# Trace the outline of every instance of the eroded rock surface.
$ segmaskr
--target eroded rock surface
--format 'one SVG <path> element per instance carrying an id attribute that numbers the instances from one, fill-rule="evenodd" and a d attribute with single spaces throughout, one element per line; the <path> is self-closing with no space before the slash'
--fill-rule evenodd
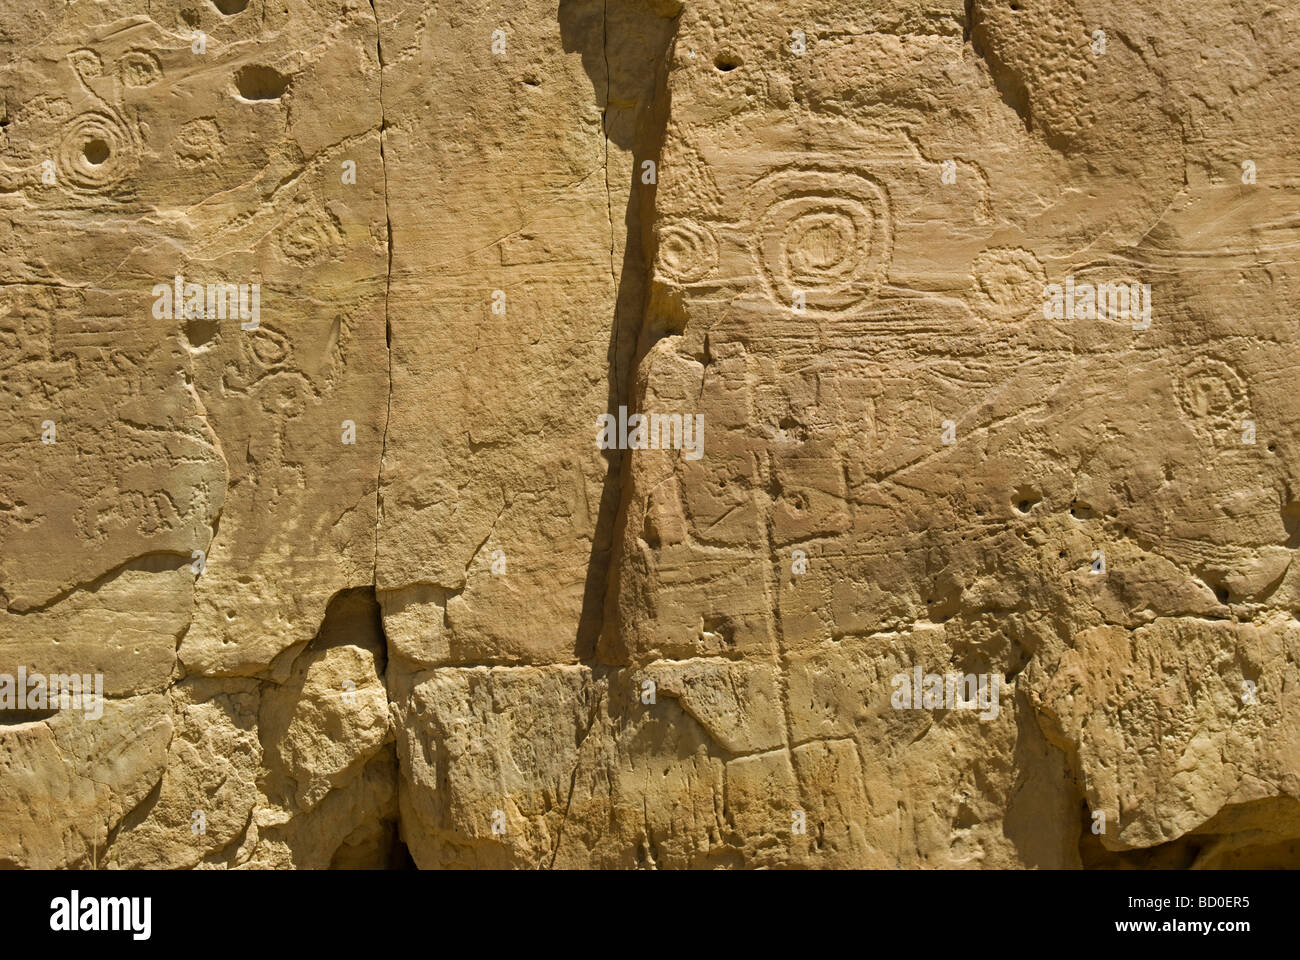
<path id="1" fill-rule="evenodd" d="M 1300 82 L 1290 68 L 1300 9 L 1214 2 L 821 0 L 371 0 L 274 6 L 259 0 L 36 2 L 0 14 L 0 776 L 7 803 L 0 865 L 43 867 L 1263 867 L 1300 865 L 1300 527 L 1296 302 L 1300 232 Z M 16 696 L 23 680 L 77 685 L 77 700 Z"/>

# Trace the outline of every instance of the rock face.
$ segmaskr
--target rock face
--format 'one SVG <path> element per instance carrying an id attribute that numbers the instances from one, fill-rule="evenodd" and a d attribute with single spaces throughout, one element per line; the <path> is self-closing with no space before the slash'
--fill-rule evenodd
<path id="1" fill-rule="evenodd" d="M 0 865 L 14 867 L 1274 867 L 1300 865 L 1300 416 L 1291 369 L 1299 360 L 1300 80 L 1291 69 L 1300 8 L 1209 2 L 909 0 L 483 0 L 270 4 L 260 0 L 32 2 L 0 10 L 0 787 Z"/>

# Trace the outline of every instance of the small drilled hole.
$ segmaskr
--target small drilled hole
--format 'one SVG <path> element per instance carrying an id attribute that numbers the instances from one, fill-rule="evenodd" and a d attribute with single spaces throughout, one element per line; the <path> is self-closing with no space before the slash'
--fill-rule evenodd
<path id="1" fill-rule="evenodd" d="M 213 341 L 219 332 L 219 324 L 213 320 L 192 318 L 185 321 L 185 330 L 189 343 L 196 348 L 201 347 Z"/>
<path id="2" fill-rule="evenodd" d="M 722 72 L 729 72 L 737 68 L 743 64 L 740 58 L 728 53 L 717 55 L 714 62 L 716 69 Z"/>
<path id="3" fill-rule="evenodd" d="M 102 164 L 109 158 L 109 149 L 107 143 L 100 139 L 93 139 L 86 142 L 83 149 L 84 155 L 88 162 L 97 166 Z"/>

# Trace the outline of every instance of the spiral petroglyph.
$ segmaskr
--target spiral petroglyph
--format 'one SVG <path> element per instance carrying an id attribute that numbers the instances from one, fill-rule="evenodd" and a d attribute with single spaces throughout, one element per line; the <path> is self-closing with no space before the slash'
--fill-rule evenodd
<path id="1" fill-rule="evenodd" d="M 88 194 L 111 194 L 134 171 L 138 159 L 136 143 L 130 129 L 117 115 L 106 111 L 89 111 L 72 118 L 65 127 L 58 150 L 58 170 L 60 183 L 79 193 Z"/>
<path id="2" fill-rule="evenodd" d="M 315 207 L 293 217 L 276 233 L 276 243 L 282 254 L 289 260 L 304 266 L 315 265 L 327 260 L 341 239 L 339 227 L 333 215 L 327 210 Z"/>
<path id="3" fill-rule="evenodd" d="M 659 230 L 659 272 L 669 280 L 679 283 L 690 283 L 703 280 L 716 270 L 718 257 L 718 244 L 708 227 L 700 223 L 685 221 L 666 224 Z"/>
<path id="4" fill-rule="evenodd" d="M 762 206 L 754 239 L 767 292 L 777 302 L 788 307 L 800 293 L 809 310 L 832 313 L 850 310 L 871 300 L 886 274 L 892 242 L 892 229 L 884 196 L 873 182 L 853 172 L 816 169 L 781 170 L 760 180 L 751 190 L 752 199 Z"/>
<path id="5" fill-rule="evenodd" d="M 1219 447 L 1240 447 L 1244 421 L 1251 418 L 1248 390 L 1242 378 L 1229 364 L 1217 359 L 1206 357 L 1197 360 L 1178 372 L 1176 390 L 1179 403 L 1194 431 L 1208 444 Z"/>
<path id="6" fill-rule="evenodd" d="M 1000 320 L 1020 320 L 1042 307 L 1046 274 L 1041 264 L 1032 252 L 1021 248 L 992 248 L 981 251 L 972 264 L 973 288 L 978 309 L 987 315 Z"/>

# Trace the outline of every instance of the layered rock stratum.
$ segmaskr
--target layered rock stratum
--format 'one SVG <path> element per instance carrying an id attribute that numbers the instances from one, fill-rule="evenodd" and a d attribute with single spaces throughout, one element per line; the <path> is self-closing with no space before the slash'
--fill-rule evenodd
<path id="1" fill-rule="evenodd" d="M 1300 6 L 1223 0 L 451 0 L 154 0 L 33 0 L 0 8 L 0 866 L 142 868 L 1283 867 L 1300 858 L 1300 404 L 1294 387 L 1300 344 Z M 75 674 L 79 699 L 35 694 Z"/>

